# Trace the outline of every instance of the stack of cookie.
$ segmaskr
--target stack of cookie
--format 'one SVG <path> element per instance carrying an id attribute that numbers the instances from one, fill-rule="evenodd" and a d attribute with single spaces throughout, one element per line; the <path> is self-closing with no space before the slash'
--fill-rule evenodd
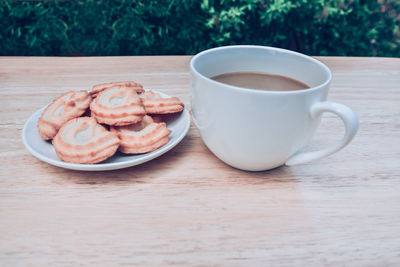
<path id="1" fill-rule="evenodd" d="M 38 121 L 37 127 L 40 135 L 44 140 L 52 140 L 57 155 L 66 162 L 91 164 L 101 162 L 115 154 L 118 149 L 123 153 L 136 154 L 150 152 L 168 143 L 169 131 L 159 115 L 181 112 L 185 106 L 177 97 L 162 98 L 160 94 L 144 90 L 142 84 L 130 81 L 127 82 L 117 82 L 95 85 L 91 91 L 70 91 L 55 99 L 51 104 L 46 107 Z"/>

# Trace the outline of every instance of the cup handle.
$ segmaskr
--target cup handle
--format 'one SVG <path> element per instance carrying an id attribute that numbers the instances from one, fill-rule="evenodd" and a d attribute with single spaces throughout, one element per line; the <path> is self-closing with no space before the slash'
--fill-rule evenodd
<path id="1" fill-rule="evenodd" d="M 352 140 L 356 133 L 358 129 L 358 119 L 356 113 L 348 107 L 340 103 L 331 101 L 326 101 L 322 102 L 319 102 L 313 105 L 310 110 L 310 115 L 312 119 L 314 119 L 324 112 L 330 112 L 335 114 L 341 118 L 345 126 L 345 134 L 340 143 L 318 151 L 308 152 L 299 152 L 290 157 L 285 164 L 289 166 L 294 165 L 300 164 L 319 159 L 330 155 L 338 151 L 343 148 Z"/>

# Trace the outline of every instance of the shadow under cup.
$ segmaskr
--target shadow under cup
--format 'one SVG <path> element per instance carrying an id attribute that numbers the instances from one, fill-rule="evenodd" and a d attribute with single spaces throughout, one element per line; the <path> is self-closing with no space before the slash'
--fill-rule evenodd
<path id="1" fill-rule="evenodd" d="M 311 138 L 320 120 L 320 115 L 315 118 L 310 118 L 310 109 L 313 104 L 326 100 L 331 79 L 331 72 L 324 64 L 310 57 L 294 52 L 282 49 L 258 46 L 228 46 L 203 51 L 192 58 L 190 66 L 191 72 L 191 82 L 192 110 L 193 120 L 200 132 L 203 141 L 216 156 L 226 163 L 234 167 L 245 170 L 257 171 L 271 169 L 285 164 L 288 159 L 306 145 Z M 291 91 L 267 91 L 242 88 L 221 83 L 210 79 L 214 76 L 231 72 L 261 72 L 289 77 L 304 83 L 312 88 L 308 89 Z"/>

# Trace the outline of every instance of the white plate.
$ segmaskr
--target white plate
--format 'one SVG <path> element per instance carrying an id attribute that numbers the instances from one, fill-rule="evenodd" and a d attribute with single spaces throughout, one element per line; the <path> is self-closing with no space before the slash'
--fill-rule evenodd
<path id="1" fill-rule="evenodd" d="M 68 169 L 91 171 L 99 171 L 119 169 L 137 165 L 153 159 L 167 152 L 175 146 L 184 138 L 188 131 L 190 126 L 190 115 L 186 108 L 181 113 L 172 115 L 166 120 L 167 128 L 171 130 L 168 143 L 162 147 L 154 151 L 148 153 L 136 155 L 123 154 L 118 152 L 113 156 L 105 161 L 95 164 L 78 164 L 65 162 L 59 159 L 50 141 L 44 141 L 40 136 L 36 126 L 39 118 L 45 107 L 35 112 L 25 123 L 22 133 L 23 142 L 25 146 L 35 157 L 52 165 Z M 169 97 L 168 95 L 159 92 L 163 98 Z"/>

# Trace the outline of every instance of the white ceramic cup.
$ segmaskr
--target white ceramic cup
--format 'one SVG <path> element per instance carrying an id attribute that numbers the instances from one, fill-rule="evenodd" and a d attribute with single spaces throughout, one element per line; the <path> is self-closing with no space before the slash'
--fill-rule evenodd
<path id="1" fill-rule="evenodd" d="M 206 50 L 194 56 L 190 62 L 191 78 L 192 118 L 205 144 L 216 156 L 229 165 L 240 169 L 252 171 L 268 170 L 283 165 L 293 165 L 307 162 L 325 157 L 340 150 L 350 142 L 358 130 L 358 119 L 354 112 L 343 104 L 326 100 L 332 76 L 330 70 L 323 64 L 317 60 L 305 55 L 292 51 L 271 47 L 240 45 L 222 47 Z M 243 88 L 229 85 L 212 80 L 213 76 L 231 72 L 262 72 L 286 76 L 297 80 L 309 85 L 309 89 L 289 91 L 268 91 Z M 337 144 L 322 150 L 311 152 L 299 152 L 310 140 L 319 123 L 321 116 L 325 112 L 332 112 L 341 118 L 345 126 L 345 133 L 343 139 Z"/>

